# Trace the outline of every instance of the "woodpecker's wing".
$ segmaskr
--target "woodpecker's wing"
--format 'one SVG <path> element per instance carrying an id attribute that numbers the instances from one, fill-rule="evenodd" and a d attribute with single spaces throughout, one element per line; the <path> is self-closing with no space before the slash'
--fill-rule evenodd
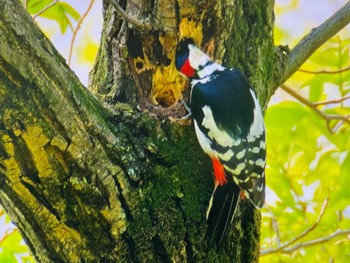
<path id="1" fill-rule="evenodd" d="M 264 174 L 266 150 L 265 149 L 265 132 L 262 114 L 257 98 L 247 79 L 237 70 L 226 70 L 222 71 L 217 71 L 205 79 L 192 81 L 193 86 L 192 91 L 191 98 L 196 98 L 191 101 L 191 111 L 195 121 L 196 132 L 203 138 L 208 138 L 208 140 L 200 142 L 203 149 L 210 155 L 219 158 L 227 172 L 233 176 L 233 180 L 253 203 L 256 207 L 262 207 L 265 196 L 265 179 Z"/>

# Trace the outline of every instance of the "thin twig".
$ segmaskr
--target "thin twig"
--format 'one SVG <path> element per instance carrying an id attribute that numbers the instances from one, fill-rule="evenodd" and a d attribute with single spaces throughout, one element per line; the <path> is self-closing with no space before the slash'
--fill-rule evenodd
<path id="1" fill-rule="evenodd" d="M 133 26 L 137 29 L 141 31 L 151 31 L 153 27 L 152 28 L 152 24 L 143 20 L 140 20 L 136 18 L 131 16 L 123 10 L 121 6 L 118 4 L 116 0 L 106 0 L 107 2 L 113 6 L 118 14 L 127 22 Z"/>
<path id="2" fill-rule="evenodd" d="M 305 73 L 314 74 L 336 74 L 344 72 L 350 70 L 350 66 L 337 70 L 323 70 L 325 69 L 318 71 L 314 71 L 302 69 L 298 69 L 298 71 Z"/>
<path id="3" fill-rule="evenodd" d="M 6 230 L 4 235 L 3 236 L 0 240 L 0 244 L 8 237 L 12 235 L 14 233 L 18 231 L 18 229 L 16 228 L 11 228 Z"/>
<path id="4" fill-rule="evenodd" d="M 327 206 L 329 202 L 329 200 L 330 199 L 326 198 L 323 204 L 319 215 L 317 219 L 314 224 L 310 227 L 304 230 L 301 234 L 289 241 L 281 245 L 274 248 L 269 249 L 261 251 L 261 255 L 265 255 L 287 250 L 289 246 L 290 246 L 297 241 L 304 237 L 312 231 L 317 227 L 325 212 Z"/>
<path id="5" fill-rule="evenodd" d="M 316 106 L 324 105 L 333 104 L 339 103 L 344 101 L 348 99 L 350 99 L 350 95 L 348 96 L 346 96 L 338 99 L 330 100 L 323 101 L 312 103 Z"/>
<path id="6" fill-rule="evenodd" d="M 279 86 L 285 82 L 315 51 L 329 39 L 343 28 L 350 23 L 350 1 L 345 4 L 336 12 L 329 18 L 319 26 L 311 30 L 311 32 L 302 39 L 291 51 L 287 58 L 284 71 L 281 75 L 280 80 L 276 83 L 276 87 Z"/>
<path id="7" fill-rule="evenodd" d="M 32 16 L 33 19 L 35 19 L 40 15 L 53 6 L 59 2 L 59 0 L 53 0 L 51 3 L 46 6 L 41 10 L 39 12 Z"/>
<path id="8" fill-rule="evenodd" d="M 276 236 L 276 240 L 277 246 L 280 246 L 281 245 L 281 241 L 280 236 L 279 227 L 276 219 L 270 207 L 269 206 L 265 207 L 267 208 L 270 214 L 271 218 L 272 226 Z"/>
<path id="9" fill-rule="evenodd" d="M 272 223 L 274 231 L 275 231 L 276 237 L 277 246 L 280 246 L 281 244 L 280 234 L 279 231 L 279 227 L 275 217 L 273 215 L 272 218 Z"/>
<path id="10" fill-rule="evenodd" d="M 71 61 L 74 44 L 77 33 L 80 29 L 82 24 L 90 11 L 93 5 L 94 1 L 95 0 L 91 0 L 89 5 L 86 11 L 83 15 L 79 20 L 75 29 L 73 32 L 73 35 L 71 40 L 69 54 L 67 64 L 70 65 Z"/>
<path id="11" fill-rule="evenodd" d="M 317 108 L 317 104 L 311 102 L 303 97 L 292 89 L 285 85 L 281 85 L 280 87 L 286 92 L 290 95 L 298 100 L 310 108 L 314 111 L 321 117 L 327 121 L 327 127 L 331 133 L 333 133 L 344 123 L 346 123 L 350 125 L 350 121 L 349 116 L 335 115 L 326 114 Z M 330 122 L 333 120 L 338 120 L 338 123 L 332 128 Z"/>
<path id="12" fill-rule="evenodd" d="M 312 246 L 330 241 L 331 240 L 336 237 L 343 235 L 350 235 L 350 229 L 347 229 L 343 230 L 339 229 L 327 236 L 313 240 L 299 243 L 294 246 L 287 248 L 285 248 L 277 252 L 284 253 L 291 253 L 301 248 Z"/>

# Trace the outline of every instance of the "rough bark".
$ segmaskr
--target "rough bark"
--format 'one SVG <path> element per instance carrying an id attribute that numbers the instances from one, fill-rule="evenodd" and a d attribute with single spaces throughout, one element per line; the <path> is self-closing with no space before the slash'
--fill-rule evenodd
<path id="1" fill-rule="evenodd" d="M 273 5 L 271 1 L 172 1 L 121 1 L 127 12 L 133 16 L 154 22 L 155 30 L 140 32 L 119 18 L 112 7 L 105 4 L 104 14 L 105 20 L 100 49 L 89 87 L 108 106 L 108 110 L 83 87 L 58 53 L 39 30 L 17 1 L 0 1 L 0 202 L 18 227 L 39 262 L 257 262 L 259 257 L 260 213 L 244 202 L 226 240 L 219 250 L 207 247 L 205 240 L 205 210 L 213 187 L 209 160 L 199 148 L 192 127 L 173 120 L 185 112 L 179 101 L 188 91 L 186 81 L 175 71 L 173 57 L 178 38 L 192 36 L 211 56 L 227 65 L 241 68 L 255 86 L 263 106 L 267 105 L 278 70 L 273 43 Z"/>

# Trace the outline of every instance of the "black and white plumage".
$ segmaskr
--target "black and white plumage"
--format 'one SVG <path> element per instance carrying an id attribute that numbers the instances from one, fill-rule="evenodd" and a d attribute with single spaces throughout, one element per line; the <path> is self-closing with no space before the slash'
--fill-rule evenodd
<path id="1" fill-rule="evenodd" d="M 215 179 L 215 187 L 207 209 L 208 232 L 209 243 L 215 241 L 218 246 L 221 242 L 225 233 L 234 216 L 239 200 L 244 197 L 248 198 L 255 207 L 261 208 L 264 204 L 265 194 L 265 177 L 264 173 L 266 152 L 264 123 L 260 106 L 255 93 L 245 76 L 238 69 L 228 69 L 210 60 L 208 56 L 195 46 L 193 40 L 187 38 L 180 41 L 177 49 L 175 63 L 177 69 L 191 80 L 190 108 L 198 141 L 205 153 L 211 158 L 213 166 Z"/>

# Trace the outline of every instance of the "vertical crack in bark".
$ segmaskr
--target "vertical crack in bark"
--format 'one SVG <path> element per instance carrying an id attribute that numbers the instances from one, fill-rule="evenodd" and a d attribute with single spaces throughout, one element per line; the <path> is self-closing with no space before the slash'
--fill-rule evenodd
<path id="1" fill-rule="evenodd" d="M 248 262 L 246 263 L 255 262 L 259 262 L 260 249 L 259 251 L 260 230 L 259 217 L 258 213 L 260 213 L 250 202 L 246 200 L 244 206 L 241 217 L 241 225 L 243 232 L 243 237 L 241 240 L 241 256 L 242 262 Z M 254 244 L 259 244 L 255 246 Z"/>
<path id="2" fill-rule="evenodd" d="M 174 8 L 176 23 L 176 29 L 178 33 L 179 28 L 180 20 L 181 22 L 180 13 L 180 8 L 178 0 L 174 0 L 174 6 L 175 4 Z"/>
<path id="3" fill-rule="evenodd" d="M 135 241 L 126 233 L 128 232 L 124 232 L 122 235 L 122 238 L 128 246 L 129 247 L 128 251 L 130 259 L 130 262 L 135 263 L 141 262 L 138 260 L 137 253 L 137 249 Z"/>
<path id="4" fill-rule="evenodd" d="M 40 184 L 41 181 L 39 176 L 39 172 L 37 169 L 31 152 L 24 141 L 21 137 L 16 137 L 14 134 L 12 130 L 8 130 L 7 132 L 12 141 L 12 142 L 14 146 L 14 157 L 16 160 L 21 171 L 22 175 L 26 177 L 36 184 Z"/>
<path id="5" fill-rule="evenodd" d="M 183 224 L 186 228 L 185 236 L 184 238 L 184 242 L 186 243 L 185 247 L 186 251 L 186 257 L 188 262 L 192 262 L 194 261 L 193 256 L 193 251 L 192 243 L 189 238 L 189 236 L 187 222 L 185 214 L 181 204 L 181 200 L 180 198 L 176 198 L 175 201 L 176 205 L 179 210 L 180 211 L 183 223 Z M 183 191 L 182 189 L 181 191 Z"/>
<path id="6" fill-rule="evenodd" d="M 155 0 L 149 0 L 150 2 L 150 11 L 151 9 L 153 14 L 154 13 L 155 5 Z"/>
<path id="7" fill-rule="evenodd" d="M 99 190 L 102 196 L 102 198 L 108 208 L 111 209 L 111 205 L 109 197 L 109 192 L 108 188 L 103 182 L 104 178 L 100 178 L 100 176 L 98 175 L 96 176 L 95 177 L 95 181 L 94 183 Z M 107 169 L 108 170 L 108 174 L 104 177 L 112 176 L 113 179 L 112 173 Z"/>
<path id="8" fill-rule="evenodd" d="M 114 181 L 119 193 L 118 192 L 118 196 L 117 196 L 120 202 L 122 208 L 125 214 L 127 221 L 132 222 L 134 219 L 132 215 L 131 211 L 123 194 L 123 190 L 121 186 L 121 185 L 116 177 L 117 176 L 113 176 Z"/>
<path id="9" fill-rule="evenodd" d="M 36 106 L 38 107 L 37 111 L 41 113 L 41 114 L 45 119 L 49 121 L 51 127 L 56 133 L 60 134 L 66 142 L 67 144 L 66 149 L 68 148 L 71 143 L 71 140 L 65 127 L 58 119 L 56 116 L 55 112 L 50 108 L 50 103 L 46 100 L 44 95 L 41 90 L 37 89 L 36 86 L 32 86 L 30 90 L 31 91 L 33 100 L 36 102 Z"/>
<path id="10" fill-rule="evenodd" d="M 152 242 L 154 249 L 154 250 L 156 254 L 163 263 L 170 263 L 171 261 L 171 260 L 167 252 L 163 242 L 159 236 L 158 234 L 152 237 Z"/>
<path id="11" fill-rule="evenodd" d="M 52 206 L 45 196 L 37 190 L 38 186 L 34 186 L 29 183 L 25 181 L 21 178 L 20 181 L 36 199 L 38 201 L 47 209 L 48 209 L 50 213 L 56 217 L 57 221 L 60 221 L 61 218 L 59 214 L 56 209 Z"/>

